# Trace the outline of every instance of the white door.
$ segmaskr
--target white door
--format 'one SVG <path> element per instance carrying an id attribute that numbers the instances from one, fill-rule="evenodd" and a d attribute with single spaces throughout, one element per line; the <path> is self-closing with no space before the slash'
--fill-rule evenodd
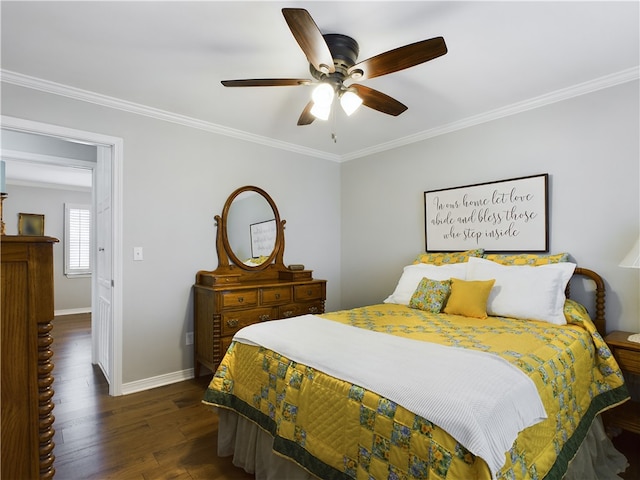
<path id="1" fill-rule="evenodd" d="M 92 315 L 92 340 L 93 344 L 92 355 L 93 363 L 99 366 L 106 378 L 111 390 L 113 370 L 113 311 L 112 306 L 113 294 L 112 231 L 112 167 L 111 148 L 103 146 L 97 146 L 97 164 L 94 173 L 94 228 L 96 243 L 94 248 L 95 256 L 95 261 Z"/>
<path id="2" fill-rule="evenodd" d="M 122 395 L 122 350 L 123 346 L 122 291 L 122 180 L 123 142 L 121 138 L 22 119 L 0 114 L 0 124 L 5 128 L 33 134 L 49 136 L 97 146 L 97 158 L 93 178 L 93 238 L 95 242 L 92 249 L 92 260 L 95 267 L 92 277 L 92 362 L 99 365 L 109 381 L 109 395 Z"/>

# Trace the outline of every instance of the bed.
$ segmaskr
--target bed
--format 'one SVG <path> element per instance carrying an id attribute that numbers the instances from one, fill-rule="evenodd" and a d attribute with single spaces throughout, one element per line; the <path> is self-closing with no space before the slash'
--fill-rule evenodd
<path id="1" fill-rule="evenodd" d="M 234 455 L 234 464 L 262 479 L 320 478 L 325 479 L 524 479 L 613 478 L 626 467 L 626 459 L 615 450 L 605 434 L 598 414 L 630 399 L 621 373 L 601 335 L 605 332 L 603 280 L 596 273 L 569 263 L 567 255 L 483 255 L 481 251 L 422 255 L 405 268 L 394 292 L 380 304 L 317 315 L 308 315 L 253 325 L 238 332 L 207 388 L 203 402 L 216 408 L 219 415 L 218 455 Z M 593 319 L 583 305 L 569 298 L 569 280 L 584 276 L 595 284 Z"/>

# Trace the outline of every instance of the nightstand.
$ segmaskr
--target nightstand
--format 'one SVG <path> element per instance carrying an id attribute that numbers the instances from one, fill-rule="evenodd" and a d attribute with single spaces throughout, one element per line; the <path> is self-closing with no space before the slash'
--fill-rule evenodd
<path id="1" fill-rule="evenodd" d="M 615 358 L 622 371 L 626 374 L 640 375 L 640 343 L 627 341 L 628 336 L 632 334 L 631 332 L 615 331 L 608 334 L 605 339 Z M 640 434 L 640 402 L 631 400 L 619 406 L 605 412 L 605 419 L 608 426 L 617 427 Z"/>

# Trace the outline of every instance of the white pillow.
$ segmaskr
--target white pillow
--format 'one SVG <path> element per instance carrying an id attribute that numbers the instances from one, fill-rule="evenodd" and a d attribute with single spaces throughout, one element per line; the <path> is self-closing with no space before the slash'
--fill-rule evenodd
<path id="1" fill-rule="evenodd" d="M 400 279 L 393 293 L 383 301 L 389 303 L 408 305 L 413 294 L 417 288 L 422 278 L 426 277 L 433 280 L 447 280 L 453 277 L 464 279 L 466 274 L 467 262 L 463 263 L 449 264 L 444 265 L 420 264 L 409 265 L 404 268 Z"/>
<path id="2" fill-rule="evenodd" d="M 566 325 L 566 320 L 564 315 L 565 289 L 577 265 L 569 262 L 564 262 L 534 266 L 520 266 L 504 265 L 488 260 L 480 258 L 469 258 L 467 270 L 467 280 L 481 280 L 496 279 L 488 300 L 486 312 L 490 315 L 524 319 L 539 320 L 558 325 Z"/>

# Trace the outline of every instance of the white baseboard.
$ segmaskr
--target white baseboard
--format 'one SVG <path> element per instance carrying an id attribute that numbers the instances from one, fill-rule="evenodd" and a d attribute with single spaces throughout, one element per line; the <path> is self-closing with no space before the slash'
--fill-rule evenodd
<path id="1" fill-rule="evenodd" d="M 81 308 L 58 310 L 54 310 L 54 316 L 60 316 L 77 314 L 84 313 L 91 313 L 91 307 L 81 307 Z"/>
<path id="2" fill-rule="evenodd" d="M 122 384 L 122 394 L 125 395 L 175 383 L 194 378 L 194 368 L 190 368 L 185 370 L 157 376 Z"/>

